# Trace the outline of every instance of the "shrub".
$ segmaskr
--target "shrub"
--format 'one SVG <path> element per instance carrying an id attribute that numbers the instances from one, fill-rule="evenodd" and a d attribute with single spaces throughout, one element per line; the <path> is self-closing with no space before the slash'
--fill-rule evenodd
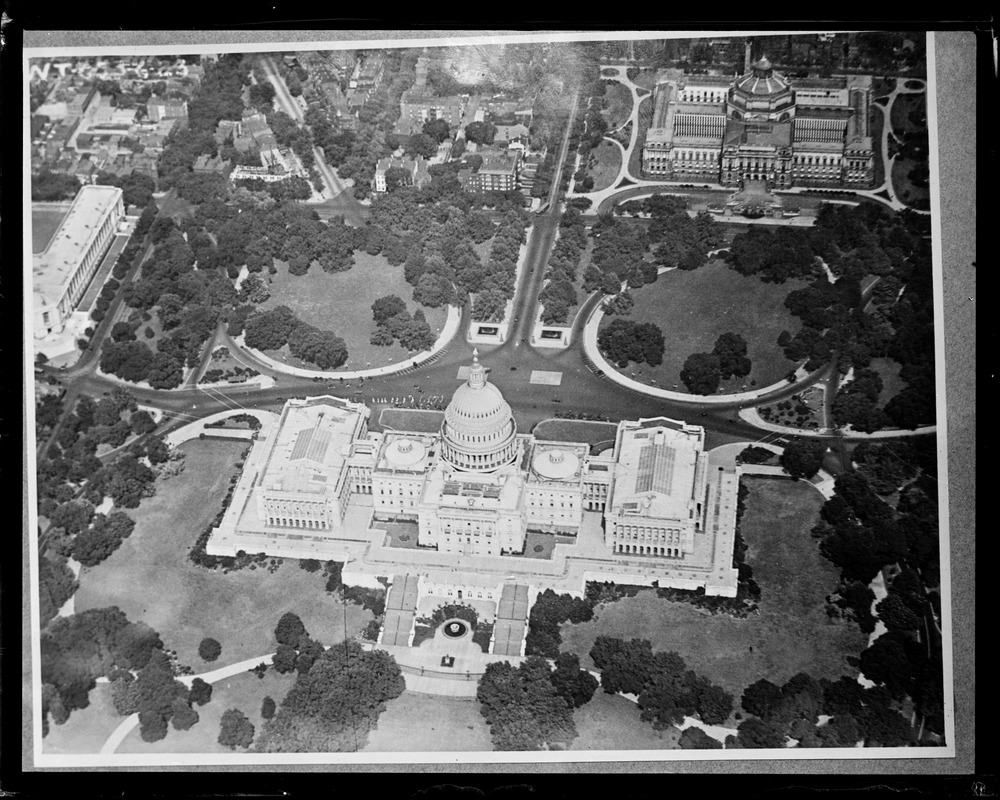
<path id="1" fill-rule="evenodd" d="M 219 656 L 222 650 L 221 645 L 217 640 L 210 638 L 204 638 L 199 645 L 198 652 L 200 657 L 207 662 L 214 662 Z"/>

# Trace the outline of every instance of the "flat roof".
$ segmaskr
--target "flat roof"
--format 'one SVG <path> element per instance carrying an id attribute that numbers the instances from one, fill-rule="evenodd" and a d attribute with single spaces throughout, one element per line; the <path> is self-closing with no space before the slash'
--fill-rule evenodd
<path id="1" fill-rule="evenodd" d="M 305 404 L 287 404 L 275 436 L 275 442 L 258 485 L 265 491 L 295 492 L 310 495 L 337 495 L 340 475 L 347 469 L 346 464 L 351 444 L 357 433 L 363 413 L 354 408 L 339 406 L 324 399 L 317 399 Z"/>
<path id="2" fill-rule="evenodd" d="M 67 283 L 74 274 L 81 257 L 98 232 L 101 223 L 122 196 L 122 190 L 118 187 L 98 185 L 85 185 L 80 190 L 65 217 L 43 252 L 34 256 L 32 262 L 32 275 L 33 291 L 54 306 L 59 301 Z"/>
<path id="3" fill-rule="evenodd" d="M 614 512 L 629 511 L 637 516 L 648 518 L 674 519 L 688 522 L 697 486 L 698 464 L 702 451 L 700 433 L 696 430 L 676 429 L 666 423 L 655 426 L 622 430 L 612 507 Z"/>

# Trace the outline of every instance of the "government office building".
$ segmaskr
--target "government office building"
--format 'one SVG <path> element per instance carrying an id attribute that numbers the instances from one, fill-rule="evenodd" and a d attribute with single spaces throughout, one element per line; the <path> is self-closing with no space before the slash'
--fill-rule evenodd
<path id="1" fill-rule="evenodd" d="M 32 256 L 32 286 L 34 334 L 37 350 L 41 340 L 60 335 L 71 320 L 79 324 L 86 323 L 88 309 L 77 309 L 125 217 L 122 189 L 113 186 L 85 185 L 80 189 L 69 210 L 43 251 Z"/>
<path id="2" fill-rule="evenodd" d="M 530 536 L 552 536 L 559 558 L 581 558 L 579 574 L 597 580 L 704 589 L 708 594 L 735 596 L 738 575 L 732 564 L 739 468 L 710 468 L 703 428 L 664 418 L 620 422 L 613 447 L 595 454 L 588 444 L 545 440 L 518 431 L 512 410 L 475 355 L 467 380 L 456 389 L 437 433 L 368 429 L 369 408 L 334 396 L 288 400 L 275 424 L 254 443 L 225 517 L 209 538 L 208 554 L 235 557 L 240 551 L 286 557 L 345 560 L 344 581 L 371 561 L 371 570 L 407 572 L 433 565 L 439 582 L 453 580 L 462 586 L 484 569 L 506 577 L 531 572 L 542 563 L 526 548 Z M 408 548 L 388 546 L 384 530 L 396 526 L 413 532 Z"/>
<path id="3" fill-rule="evenodd" d="M 874 153 L 869 122 L 872 95 L 870 75 L 790 80 L 775 71 L 769 61 L 762 57 L 743 75 L 734 79 L 708 75 L 685 75 L 676 69 L 658 72 L 653 114 L 643 151 L 642 169 L 646 176 L 681 181 L 703 181 L 738 187 L 749 181 L 765 181 L 769 189 L 785 189 L 795 186 L 869 188 L 874 180 Z"/>

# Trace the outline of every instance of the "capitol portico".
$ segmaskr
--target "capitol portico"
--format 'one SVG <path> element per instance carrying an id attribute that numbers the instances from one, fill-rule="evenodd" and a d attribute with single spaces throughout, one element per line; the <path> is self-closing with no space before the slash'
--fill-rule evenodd
<path id="1" fill-rule="evenodd" d="M 664 418 L 620 422 L 613 448 L 594 453 L 587 443 L 542 440 L 518 431 L 512 410 L 475 354 L 467 379 L 456 390 L 437 433 L 368 430 L 369 409 L 361 404 L 330 396 L 288 400 L 275 424 L 260 429 L 221 524 L 212 533 L 206 550 L 212 555 L 233 556 L 241 551 L 285 557 L 343 561 L 344 582 L 376 586 L 378 576 L 418 576 L 424 591 L 461 597 L 463 591 L 499 597 L 503 585 L 511 583 L 581 595 L 588 581 L 698 588 L 711 595 L 735 596 L 738 574 L 732 563 L 738 480 L 738 469 L 709 469 L 702 427 Z M 553 543 L 547 558 L 536 556 L 526 545 L 541 538 Z M 411 531 L 406 547 L 386 532 L 390 529 Z"/>

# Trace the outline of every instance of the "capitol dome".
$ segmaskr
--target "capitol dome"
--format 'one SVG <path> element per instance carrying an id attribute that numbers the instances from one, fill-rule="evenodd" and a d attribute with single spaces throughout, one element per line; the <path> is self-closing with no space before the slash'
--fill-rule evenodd
<path id="1" fill-rule="evenodd" d="M 441 432 L 442 438 L 442 457 L 457 469 L 475 472 L 490 472 L 511 462 L 516 456 L 516 426 L 510 406 L 496 387 L 488 382 L 486 370 L 478 361 L 478 353 L 474 351 L 473 363 L 470 369 L 468 380 L 457 389 L 446 410 Z"/>

